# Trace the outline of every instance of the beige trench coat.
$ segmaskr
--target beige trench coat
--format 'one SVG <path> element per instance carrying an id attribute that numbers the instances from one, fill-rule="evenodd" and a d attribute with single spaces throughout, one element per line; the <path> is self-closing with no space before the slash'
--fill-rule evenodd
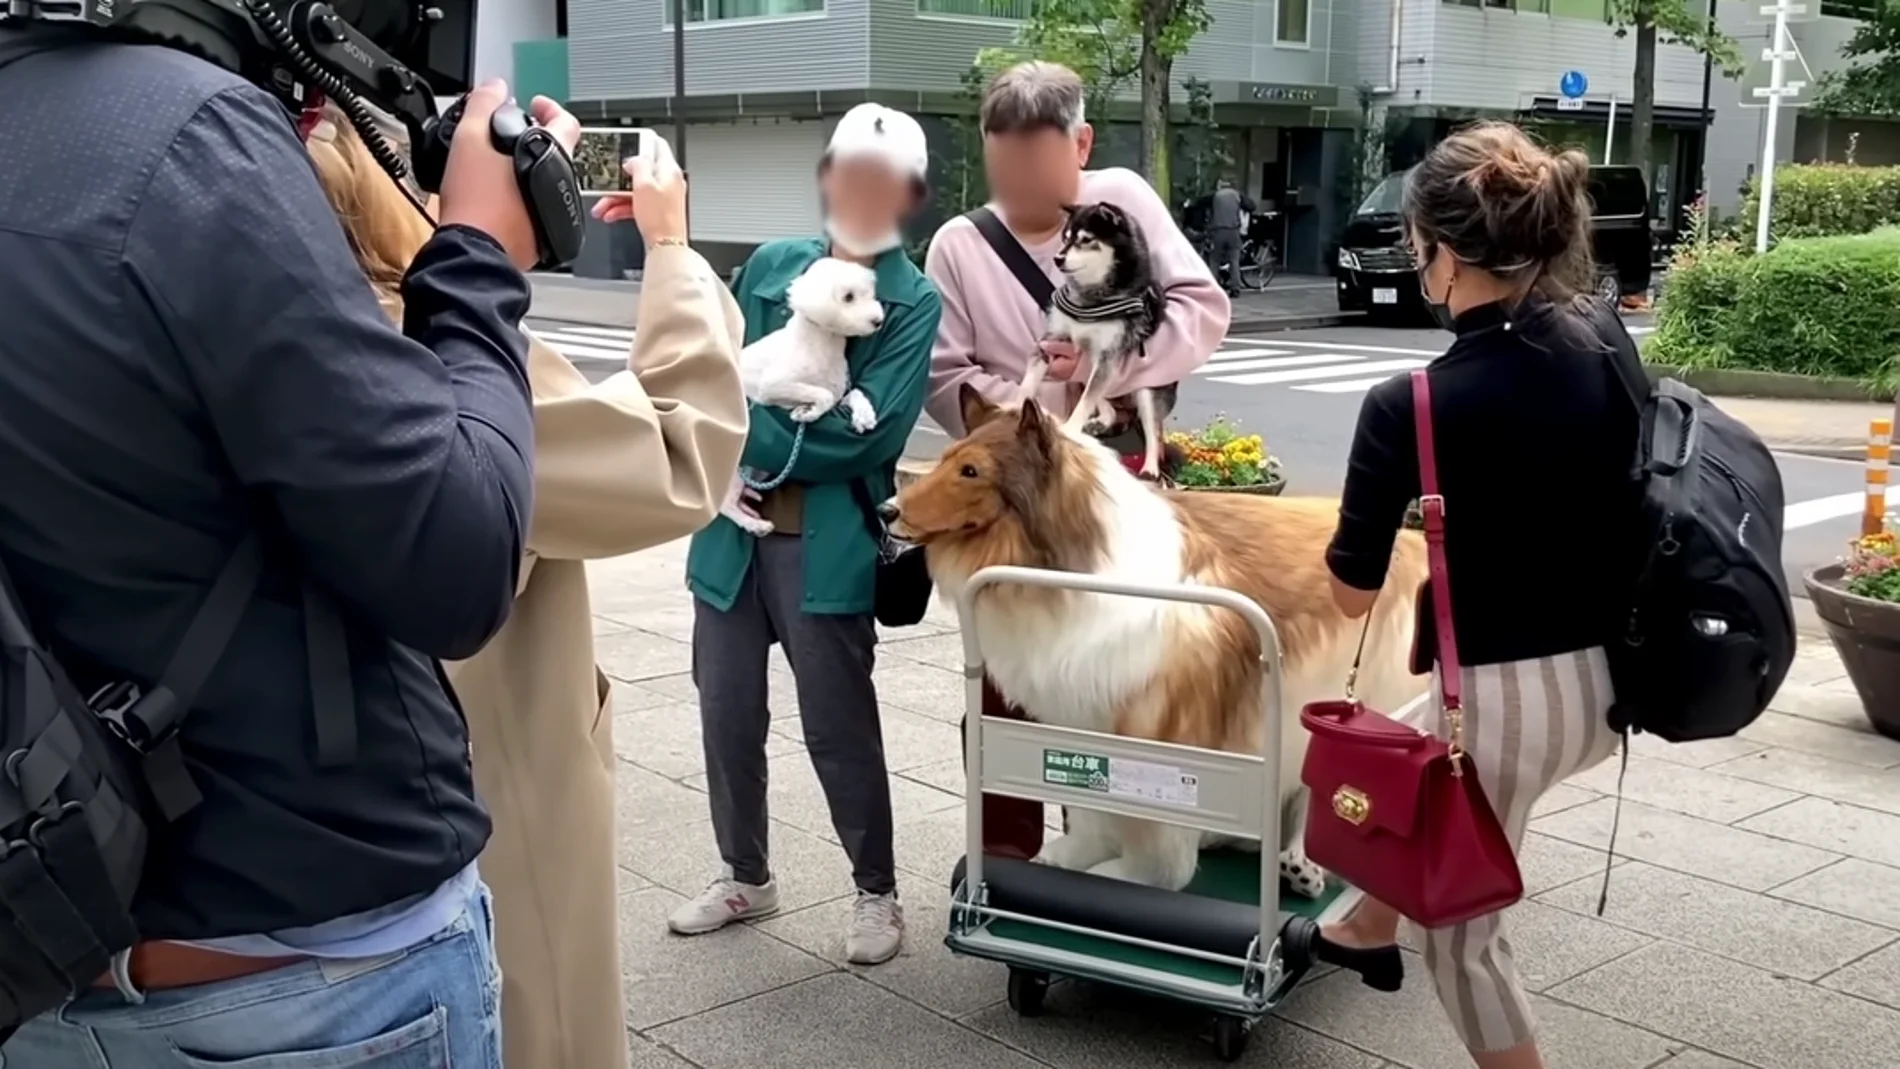
<path id="1" fill-rule="evenodd" d="M 519 595 L 507 625 L 480 654 L 447 670 L 468 716 L 478 790 L 493 816 L 494 834 L 478 865 L 495 897 L 503 989 L 505 1064 L 511 1069 L 625 1069 L 628 1062 L 617 932 L 614 752 L 608 682 L 596 667 L 585 561 L 630 553 L 686 536 L 712 520 L 737 464 L 746 433 L 746 410 L 736 368 L 744 330 L 737 307 L 709 265 L 688 248 L 658 247 L 647 258 L 629 370 L 593 386 L 561 355 L 538 341 L 532 346 L 530 372 L 536 423 L 535 501 Z"/>

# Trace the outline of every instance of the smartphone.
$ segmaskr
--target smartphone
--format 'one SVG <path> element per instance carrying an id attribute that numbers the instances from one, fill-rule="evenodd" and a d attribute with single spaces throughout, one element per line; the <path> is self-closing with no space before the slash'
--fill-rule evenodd
<path id="1" fill-rule="evenodd" d="M 583 194 L 597 196 L 626 191 L 632 187 L 623 165 L 626 160 L 637 157 L 655 161 L 669 150 L 658 133 L 648 128 L 632 127 L 584 127 L 573 155 Z"/>

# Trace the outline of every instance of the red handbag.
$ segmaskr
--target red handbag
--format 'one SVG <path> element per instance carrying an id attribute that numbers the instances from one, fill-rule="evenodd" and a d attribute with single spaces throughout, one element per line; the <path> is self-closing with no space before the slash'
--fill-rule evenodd
<path id="1" fill-rule="evenodd" d="M 1513 849 L 1463 747 L 1461 677 L 1454 633 L 1444 545 L 1445 501 L 1438 488 L 1429 385 L 1423 369 L 1411 372 L 1432 605 L 1437 638 L 1441 706 L 1450 731 L 1448 740 L 1424 733 L 1368 708 L 1352 697 L 1357 658 L 1344 700 L 1314 702 L 1301 709 L 1301 721 L 1311 737 L 1301 776 L 1311 795 L 1305 829 L 1304 852 L 1315 863 L 1425 928 L 1443 928 L 1501 910 L 1523 897 L 1523 881 Z"/>

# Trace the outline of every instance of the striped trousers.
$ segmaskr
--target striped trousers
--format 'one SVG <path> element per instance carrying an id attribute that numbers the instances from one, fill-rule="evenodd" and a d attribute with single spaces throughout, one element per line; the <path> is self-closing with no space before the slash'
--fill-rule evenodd
<path id="1" fill-rule="evenodd" d="M 1464 744 L 1469 760 L 1514 847 L 1520 848 L 1532 806 L 1550 787 L 1613 756 L 1621 739 L 1606 721 L 1612 693 L 1605 654 L 1600 648 L 1560 656 L 1463 668 Z M 1448 928 L 1423 930 L 1424 957 L 1438 994 L 1458 1035 L 1469 1050 L 1490 1051 L 1512 1048 L 1535 1039 L 1535 1022 L 1504 928 L 1501 912 Z M 1442 738 L 1449 727 L 1435 709 L 1419 727 L 1434 726 Z"/>

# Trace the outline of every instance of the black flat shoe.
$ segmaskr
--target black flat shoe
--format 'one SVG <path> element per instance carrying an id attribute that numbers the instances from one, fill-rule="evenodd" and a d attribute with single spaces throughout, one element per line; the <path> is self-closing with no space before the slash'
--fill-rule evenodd
<path id="1" fill-rule="evenodd" d="M 1404 979 L 1404 962 L 1397 944 L 1372 948 L 1352 948 L 1335 943 L 1315 932 L 1312 949 L 1315 960 L 1357 972 L 1366 986 L 1378 991 L 1390 993 L 1400 991 Z"/>

